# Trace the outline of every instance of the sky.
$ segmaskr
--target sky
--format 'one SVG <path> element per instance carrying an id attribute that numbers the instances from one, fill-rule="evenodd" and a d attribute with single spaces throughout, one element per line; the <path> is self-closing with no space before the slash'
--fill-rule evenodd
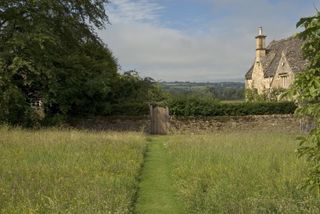
<path id="1" fill-rule="evenodd" d="M 267 44 L 274 40 L 286 38 L 300 31 L 295 25 L 300 18 L 315 14 L 316 8 L 320 8 L 320 0 L 110 0 L 111 3 L 106 6 L 107 13 L 111 24 L 108 25 L 97 33 L 113 52 L 118 61 L 121 71 L 136 70 L 144 77 L 151 77 L 158 81 L 181 81 L 204 82 L 233 81 L 243 81 L 245 74 L 253 62 L 255 55 L 255 37 L 258 32 L 258 27 L 262 26 L 267 38 Z"/>

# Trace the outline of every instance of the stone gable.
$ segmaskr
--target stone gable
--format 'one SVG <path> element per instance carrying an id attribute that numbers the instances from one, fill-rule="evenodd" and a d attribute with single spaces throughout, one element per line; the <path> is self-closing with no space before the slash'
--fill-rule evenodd
<path id="1" fill-rule="evenodd" d="M 303 71 L 306 67 L 308 63 L 303 57 L 301 48 L 303 43 L 299 38 L 293 36 L 288 38 L 277 41 L 273 41 L 264 49 L 260 46 L 256 48 L 256 56 L 253 64 L 248 71 L 245 76 L 246 82 L 246 89 L 257 89 L 258 93 L 262 93 L 267 90 L 279 88 L 289 88 L 293 81 L 295 73 Z M 256 38 L 258 44 L 265 44 L 265 36 L 259 34 Z M 262 34 L 262 29 L 258 31 Z"/>

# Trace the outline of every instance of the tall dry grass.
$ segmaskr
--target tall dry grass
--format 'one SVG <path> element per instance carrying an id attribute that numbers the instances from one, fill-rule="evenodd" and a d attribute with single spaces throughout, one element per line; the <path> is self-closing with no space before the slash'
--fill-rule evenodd
<path id="1" fill-rule="evenodd" d="M 132 133 L 94 133 L 70 130 L 50 130 L 28 131 L 3 127 L 0 130 L 0 213 L 128 213 L 132 211 L 137 185 L 137 177 L 142 163 L 146 142 L 145 138 L 142 134 Z"/>
<path id="2" fill-rule="evenodd" d="M 249 131 L 245 132 L 222 132 L 214 134 L 188 136 L 182 135 L 169 138 L 166 144 L 168 152 L 170 153 L 173 170 L 173 176 L 178 195 L 188 209 L 188 213 L 282 213 L 320 213 L 320 199 L 309 193 L 298 188 L 305 176 L 306 172 L 306 164 L 304 160 L 298 159 L 295 153 L 296 144 L 295 137 L 291 135 L 272 132 L 258 132 Z"/>

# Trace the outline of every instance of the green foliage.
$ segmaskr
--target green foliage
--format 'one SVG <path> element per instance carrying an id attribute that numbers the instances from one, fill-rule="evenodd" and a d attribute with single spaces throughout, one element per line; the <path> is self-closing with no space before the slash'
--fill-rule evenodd
<path id="1" fill-rule="evenodd" d="M 95 28 L 102 28 L 105 22 L 108 21 L 104 5 L 108 0 L 87 0 L 81 1 L 65 0 L 59 1 L 45 0 L 37 1 L 3 0 L 0 3 L 0 87 L 1 91 L 0 100 L 0 107 L 3 113 L 0 118 L 5 118 L 5 122 L 16 124 L 23 124 L 35 118 L 31 115 L 37 114 L 37 109 L 32 107 L 36 103 L 41 101 L 43 110 L 48 118 L 56 117 L 63 118 L 67 116 L 81 115 L 102 112 L 109 107 L 108 99 L 114 80 L 117 76 L 117 63 L 109 50 L 99 39 L 94 31 Z"/>
<path id="2" fill-rule="evenodd" d="M 161 102 L 166 98 L 166 94 L 162 91 L 158 84 L 151 78 L 141 78 L 135 70 L 126 72 L 118 78 L 114 85 L 111 98 L 113 102 L 112 107 L 109 112 L 105 112 L 105 114 L 120 115 L 145 115 L 149 113 L 149 104 Z"/>
<path id="3" fill-rule="evenodd" d="M 262 102 L 267 100 L 267 96 L 266 93 L 259 94 L 257 89 L 255 88 L 251 89 L 246 89 L 245 93 L 246 95 L 246 101 L 251 102 Z"/>
<path id="4" fill-rule="evenodd" d="M 106 115 L 125 116 L 141 116 L 148 115 L 149 113 L 149 108 L 148 103 L 142 102 L 144 103 L 138 102 L 126 102 L 124 103 L 114 104 L 113 103 L 111 112 L 106 114 Z"/>
<path id="5" fill-rule="evenodd" d="M 281 96 L 286 92 L 286 89 L 280 89 L 282 88 L 277 89 L 265 90 L 263 93 L 259 94 L 257 89 L 253 88 L 255 89 L 246 89 L 246 93 L 245 91 L 246 97 L 246 101 L 249 102 L 271 102 L 269 101 L 275 102 L 281 100 Z"/>
<path id="6" fill-rule="evenodd" d="M 37 113 L 28 102 L 28 98 L 23 95 L 20 88 L 15 85 L 10 83 L 9 78 L 12 78 L 9 71 L 4 68 L 4 63 L 0 63 L 0 118 L 0 122 L 8 123 L 12 123 L 18 125 L 32 126 L 37 124 L 38 118 L 39 120 Z"/>
<path id="7" fill-rule="evenodd" d="M 244 84 L 240 83 L 225 83 L 221 82 L 223 83 L 214 83 L 212 87 L 209 87 L 209 89 L 212 93 L 215 98 L 221 100 L 244 100 L 245 96 Z"/>
<path id="8" fill-rule="evenodd" d="M 168 100 L 168 105 L 170 112 L 171 115 L 182 116 L 195 116 L 200 115 L 204 116 L 205 115 L 210 115 L 213 109 L 218 103 L 218 101 L 212 98 L 193 95 L 190 96 L 186 95 L 182 95 L 178 96 L 174 96 L 172 97 Z"/>
<path id="9" fill-rule="evenodd" d="M 284 100 L 283 96 L 287 93 L 288 89 L 279 88 L 277 89 L 273 89 L 269 92 L 268 96 L 268 100 L 271 101 L 275 101 Z"/>
<path id="10" fill-rule="evenodd" d="M 320 11 L 315 16 L 303 18 L 297 23 L 297 27 L 304 27 L 304 31 L 299 34 L 299 37 L 304 40 L 304 44 L 302 48 L 305 57 L 309 62 L 308 68 L 303 72 L 297 75 L 295 81 L 289 94 L 300 105 L 296 112 L 297 115 L 302 117 L 313 118 L 315 123 L 315 129 L 310 132 L 308 136 L 299 138 L 300 140 L 300 144 L 298 151 L 299 156 L 306 157 L 310 165 L 308 177 L 304 186 L 317 191 L 320 197 L 320 102 L 319 104 L 320 98 Z"/>
<path id="11" fill-rule="evenodd" d="M 214 99 L 210 99 L 206 98 L 196 97 L 181 96 L 179 97 L 173 97 L 168 101 L 168 105 L 170 110 L 170 114 L 178 116 L 234 116 L 257 115 L 282 114 L 293 114 L 296 108 L 295 104 L 291 102 L 257 102 L 225 103 L 219 102 Z"/>

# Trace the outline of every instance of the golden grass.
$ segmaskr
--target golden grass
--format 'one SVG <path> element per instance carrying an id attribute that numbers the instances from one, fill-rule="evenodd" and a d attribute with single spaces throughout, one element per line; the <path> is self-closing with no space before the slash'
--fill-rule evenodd
<path id="1" fill-rule="evenodd" d="M 92 132 L 54 129 L 34 131 L 30 131 L 0 127 L 0 213 L 132 213 L 136 202 L 138 179 L 146 148 L 147 140 L 146 136 L 140 133 Z M 320 213 L 320 199 L 304 190 L 298 188 L 306 175 L 306 164 L 304 160 L 298 159 L 295 153 L 297 142 L 292 134 L 262 131 L 241 131 L 237 132 L 221 132 L 212 134 L 194 135 L 179 135 L 155 138 L 157 144 L 152 146 L 161 145 L 162 150 L 155 150 L 149 157 L 158 157 L 156 164 L 152 165 L 148 173 L 148 167 L 144 168 L 148 175 L 143 178 L 151 177 L 160 184 L 161 188 L 174 190 L 186 209 L 189 213 Z M 153 171 L 158 171 L 152 167 L 159 167 L 158 162 L 166 173 L 168 182 L 160 179 L 161 175 L 154 175 Z M 158 197 L 153 192 L 151 183 L 148 193 L 153 199 Z M 173 195 L 164 195 L 164 202 L 171 202 Z M 139 197 L 150 197 L 144 192 L 142 187 Z M 165 156 L 165 161 L 161 161 L 161 156 Z"/>
<path id="2" fill-rule="evenodd" d="M 51 130 L 29 131 L 1 127 L 0 133 L 0 213 L 128 213 L 132 211 L 137 188 L 137 178 L 142 163 L 146 142 L 145 136 L 137 133 L 91 133 L 82 131 L 66 130 Z"/>
<path id="3" fill-rule="evenodd" d="M 173 167 L 173 178 L 180 198 L 188 209 L 188 213 L 305 213 L 320 213 L 320 200 L 313 195 L 305 191 L 298 188 L 305 176 L 306 172 L 306 164 L 304 160 L 298 159 L 294 151 L 297 146 L 295 139 L 296 136 L 272 132 L 258 132 L 249 131 L 245 132 L 222 132 L 214 134 L 187 136 L 183 135 L 171 137 L 167 143 L 167 149 L 171 156 L 171 160 Z"/>

